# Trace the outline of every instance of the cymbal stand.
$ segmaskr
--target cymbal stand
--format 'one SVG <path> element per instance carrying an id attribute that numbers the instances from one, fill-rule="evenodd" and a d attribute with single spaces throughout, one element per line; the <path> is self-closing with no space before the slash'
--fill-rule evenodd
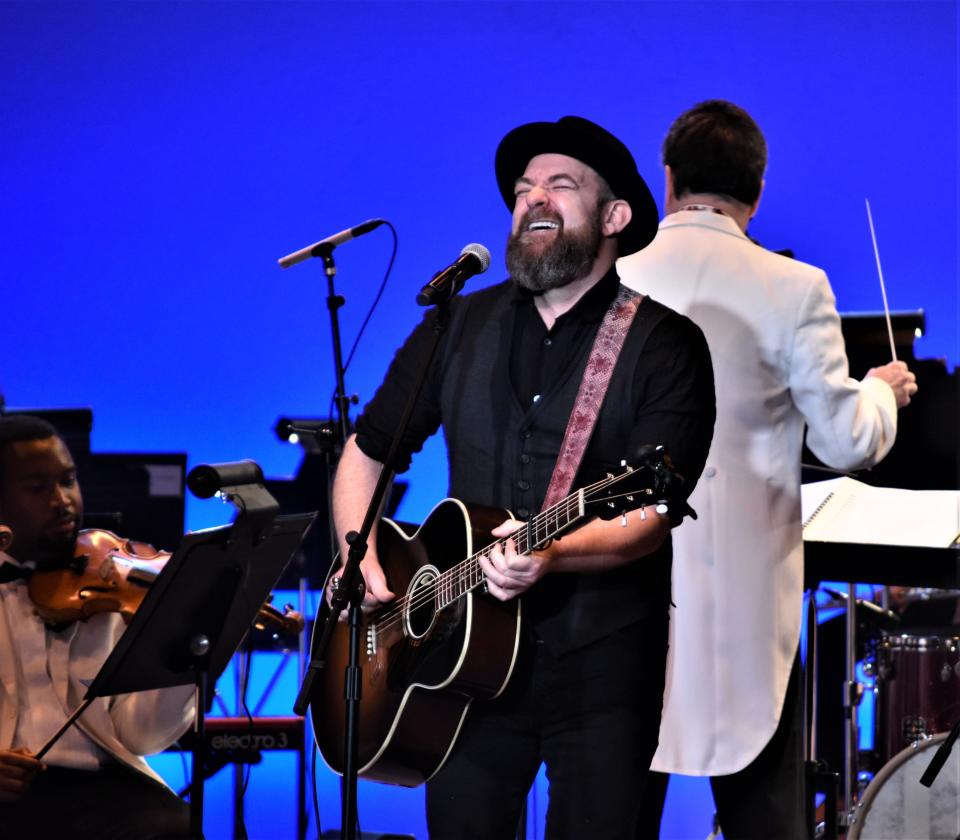
<path id="1" fill-rule="evenodd" d="M 844 758 L 844 811 L 842 817 L 843 826 L 849 826 L 853 818 L 854 799 L 857 786 L 857 769 L 859 749 L 859 737 L 856 713 L 862 694 L 862 687 L 856 679 L 855 669 L 856 649 L 856 583 L 848 583 L 845 616 L 845 678 L 843 696 L 843 736 L 845 745 Z"/>
<path id="2" fill-rule="evenodd" d="M 817 738 L 819 709 L 818 704 L 819 663 L 818 646 L 818 611 L 814 589 L 808 589 L 806 617 L 807 638 L 804 677 L 804 712 L 803 717 L 804 733 L 806 799 L 808 836 L 812 838 L 817 836 L 816 803 L 816 793 L 824 792 L 824 830 L 820 840 L 836 840 L 839 826 L 839 818 L 837 806 L 838 798 L 839 776 L 827 763 L 818 757 L 819 749 Z"/>

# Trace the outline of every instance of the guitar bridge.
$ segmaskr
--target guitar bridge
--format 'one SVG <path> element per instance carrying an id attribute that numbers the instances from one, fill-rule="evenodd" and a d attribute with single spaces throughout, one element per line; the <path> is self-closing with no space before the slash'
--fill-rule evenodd
<path id="1" fill-rule="evenodd" d="M 376 632 L 376 624 L 370 623 L 367 628 L 366 639 L 366 650 L 367 656 L 372 658 L 376 652 L 377 639 Z"/>

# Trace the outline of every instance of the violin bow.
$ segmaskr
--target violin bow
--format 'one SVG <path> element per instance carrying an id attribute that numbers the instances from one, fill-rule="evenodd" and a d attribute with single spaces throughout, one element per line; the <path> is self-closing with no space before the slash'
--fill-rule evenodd
<path id="1" fill-rule="evenodd" d="M 890 314 L 884 280 L 880 260 L 878 247 L 869 199 L 865 198 L 867 217 L 870 230 L 879 278 L 888 335 L 892 357 L 892 361 L 897 361 L 894 339 Z"/>

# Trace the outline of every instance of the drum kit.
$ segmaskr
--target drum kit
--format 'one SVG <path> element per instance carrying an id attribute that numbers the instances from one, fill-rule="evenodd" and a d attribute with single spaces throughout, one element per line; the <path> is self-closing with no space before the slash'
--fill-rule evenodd
<path id="1" fill-rule="evenodd" d="M 880 629 L 875 621 L 864 635 L 864 673 L 874 679 L 875 711 L 872 749 L 858 754 L 856 760 L 846 765 L 847 786 L 846 813 L 840 818 L 850 840 L 921 840 L 960 837 L 960 748 L 951 751 L 931 787 L 920 784 L 920 778 L 960 717 L 960 626 L 910 627 L 907 622 L 895 629 Z M 910 590 L 899 592 L 898 607 L 904 617 L 912 606 L 939 601 L 948 606 L 956 603 L 960 592 L 949 590 Z M 854 736 L 845 738 L 848 745 L 857 743 L 855 724 L 851 724 Z M 850 705 L 857 705 L 860 691 Z M 863 631 L 864 621 L 858 621 L 859 630 Z"/>

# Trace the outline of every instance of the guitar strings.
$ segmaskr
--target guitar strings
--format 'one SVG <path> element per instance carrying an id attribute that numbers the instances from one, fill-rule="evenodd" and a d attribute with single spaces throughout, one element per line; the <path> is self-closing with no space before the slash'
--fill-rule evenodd
<path id="1" fill-rule="evenodd" d="M 504 544 L 508 537 L 496 541 L 448 570 L 420 589 L 413 596 L 405 595 L 393 605 L 372 625 L 375 629 L 388 630 L 402 617 L 407 602 L 414 609 L 436 598 L 438 590 L 451 593 L 451 599 L 438 608 L 441 609 L 478 586 L 485 577 L 480 570 L 477 558 L 489 553 L 495 546 Z M 563 510 L 569 524 L 570 513 L 579 510 L 580 491 L 536 516 L 531 525 L 537 536 L 535 544 L 541 541 L 539 534 L 543 525 L 545 533 L 549 533 L 550 517 L 554 517 L 555 531 L 560 529 L 560 514 Z M 584 498 L 621 478 L 623 474 L 601 480 L 582 489 Z M 511 536 L 516 539 L 518 552 L 522 553 L 527 550 L 525 543 L 526 529 L 519 529 Z M 457 584 L 462 585 L 465 579 L 471 583 L 461 592 L 457 590 Z"/>
<path id="2" fill-rule="evenodd" d="M 396 622 L 402 620 L 405 605 L 409 602 L 412 610 L 430 601 L 436 601 L 438 590 L 451 593 L 452 597 L 438 608 L 442 609 L 458 598 L 476 588 L 485 577 L 480 571 L 479 564 L 475 562 L 479 557 L 487 553 L 495 546 L 504 542 L 508 537 L 491 544 L 441 575 L 430 583 L 420 588 L 413 596 L 405 595 L 383 613 L 378 621 L 372 623 L 372 629 L 384 631 L 392 628 Z M 458 584 L 463 584 L 464 580 L 471 582 L 462 592 L 455 589 Z M 525 536 L 525 529 L 519 529 L 515 533 L 521 537 Z M 526 550 L 518 538 L 518 551 L 522 552 Z M 557 510 L 551 509 L 546 513 L 559 514 L 559 504 Z M 564 500 L 572 505 L 573 499 Z M 469 566 L 464 575 L 464 566 Z M 559 518 L 556 518 L 557 525 L 559 529 Z M 584 488 L 585 492 L 593 488 Z M 567 514 L 571 513 L 568 506 Z M 612 499 L 619 498 L 613 495 Z M 624 496 L 633 494 L 620 494 Z"/>
<path id="3" fill-rule="evenodd" d="M 525 553 L 528 549 L 525 543 L 526 528 L 520 528 L 510 537 L 500 538 L 441 574 L 433 581 L 417 590 L 411 602 L 411 596 L 404 595 L 376 621 L 376 626 L 386 629 L 394 619 L 400 618 L 408 601 L 412 610 L 435 597 L 437 588 L 446 588 L 450 584 L 462 583 L 465 578 L 470 579 L 471 574 L 479 570 L 478 557 L 487 554 L 495 547 L 504 546 L 507 540 L 513 537 L 516 541 L 518 552 Z M 538 535 L 542 523 L 545 532 L 549 532 L 549 518 L 553 516 L 559 528 L 559 515 L 562 509 L 567 517 L 580 506 L 576 503 L 580 497 L 578 492 L 537 515 L 531 524 Z M 590 492 L 606 483 L 610 479 L 606 479 L 584 489 L 584 493 Z M 480 577 L 467 591 L 476 587 L 484 577 L 481 572 Z"/>
<path id="4" fill-rule="evenodd" d="M 461 584 L 466 580 L 471 581 L 468 591 L 479 585 L 483 575 L 473 580 L 480 568 L 477 561 L 481 555 L 488 554 L 496 546 L 504 546 L 509 536 L 495 541 L 441 574 L 428 584 L 418 589 L 413 597 L 406 595 L 399 599 L 396 605 L 381 617 L 377 624 L 385 629 L 389 627 L 392 620 L 396 618 L 396 613 L 402 613 L 408 602 L 412 610 L 431 600 L 435 600 L 438 590 L 453 592 L 457 589 L 457 584 Z M 517 529 L 516 538 L 518 551 L 527 551 L 527 546 L 522 538 L 526 537 L 525 529 Z M 564 498 L 563 502 L 543 512 L 552 514 L 559 520 L 560 507 L 565 503 L 569 515 L 570 501 Z"/>
<path id="5" fill-rule="evenodd" d="M 479 557 L 488 554 L 493 548 L 504 545 L 508 539 L 514 538 L 519 553 L 525 553 L 528 549 L 525 543 L 526 529 L 522 527 L 509 537 L 500 538 L 441 574 L 431 582 L 419 588 L 413 596 L 404 595 L 378 619 L 374 626 L 382 630 L 388 630 L 397 620 L 402 620 L 406 605 L 409 604 L 411 610 L 436 599 L 437 590 L 445 590 L 454 591 L 457 584 L 461 584 L 466 580 L 472 580 L 474 573 L 479 572 L 479 577 L 463 592 L 454 597 L 448 604 L 480 585 L 485 576 L 480 572 Z M 538 515 L 532 524 L 536 533 L 539 533 L 541 521 L 545 528 L 545 532 L 549 531 L 549 517 L 553 514 L 559 527 L 559 513 L 564 507 L 566 516 L 580 507 L 574 503 L 578 495 L 564 499 L 564 500 Z"/>
<path id="6" fill-rule="evenodd" d="M 508 539 L 514 538 L 519 554 L 527 553 L 526 538 L 528 534 L 528 528 L 520 528 L 509 537 L 500 538 L 441 574 L 431 582 L 421 587 L 412 595 L 403 595 L 371 626 L 382 631 L 389 630 L 397 621 L 402 620 L 407 604 L 412 610 L 437 599 L 438 592 L 447 592 L 453 597 L 436 609 L 441 609 L 476 588 L 485 578 L 478 563 L 480 556 L 488 556 L 493 547 L 504 546 Z M 542 541 L 540 534 L 542 525 L 544 536 L 550 533 L 551 517 L 554 521 L 554 534 L 560 529 L 560 515 L 562 511 L 568 525 L 572 513 L 579 511 L 581 494 L 585 500 L 587 495 L 598 491 L 623 476 L 618 476 L 600 480 L 586 487 L 537 515 L 530 524 L 535 537 L 534 546 Z M 462 592 L 458 589 L 465 581 L 469 584 Z"/>

